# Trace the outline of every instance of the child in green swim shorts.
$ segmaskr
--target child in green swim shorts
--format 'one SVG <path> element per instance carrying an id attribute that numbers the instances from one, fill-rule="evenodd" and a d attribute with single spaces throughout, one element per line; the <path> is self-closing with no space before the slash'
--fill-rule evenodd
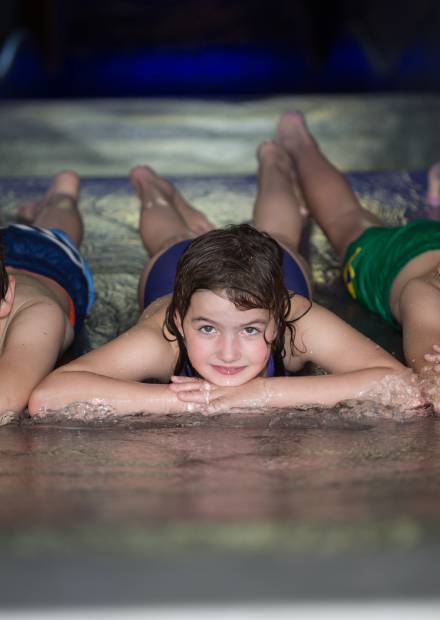
<path id="1" fill-rule="evenodd" d="M 398 275 L 408 263 L 426 252 L 434 252 L 440 249 L 440 221 L 421 219 L 412 221 L 399 227 L 371 226 L 366 229 L 351 243 L 347 247 L 343 264 L 343 280 L 350 295 L 371 311 L 377 313 L 386 321 L 396 327 L 400 327 L 390 307 L 390 295 L 393 284 Z"/>
<path id="2" fill-rule="evenodd" d="M 396 228 L 389 227 L 377 217 L 362 207 L 344 176 L 325 158 L 307 127 L 303 115 L 297 112 L 289 112 L 282 115 L 278 125 L 278 140 L 289 153 L 297 174 L 297 179 L 307 207 L 320 226 L 339 255 L 342 264 L 345 284 L 352 297 L 393 325 L 402 327 L 404 353 L 407 364 L 417 372 L 423 371 L 431 374 L 440 373 L 440 222 L 429 220 L 417 220 Z M 429 197 L 435 190 L 436 180 L 433 168 L 430 179 Z"/>

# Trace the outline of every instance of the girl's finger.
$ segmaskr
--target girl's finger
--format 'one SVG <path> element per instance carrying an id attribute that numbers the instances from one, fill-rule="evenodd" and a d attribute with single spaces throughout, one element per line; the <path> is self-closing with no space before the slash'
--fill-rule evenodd
<path id="1" fill-rule="evenodd" d="M 169 386 L 170 390 L 176 393 L 189 391 L 200 392 L 201 389 L 198 384 L 190 383 L 184 383 L 180 384 L 171 383 Z"/>
<path id="2" fill-rule="evenodd" d="M 184 402 L 202 403 L 208 406 L 219 398 L 219 396 L 214 394 L 201 391 L 180 391 L 175 393 L 178 399 Z"/>
<path id="3" fill-rule="evenodd" d="M 205 403 L 205 398 L 203 394 L 199 391 L 196 392 L 192 391 L 193 392 L 185 391 L 180 391 L 175 393 L 178 399 L 184 402 L 203 403 Z"/>
<path id="4" fill-rule="evenodd" d="M 191 383 L 193 383 L 191 384 L 200 383 L 200 380 L 196 378 L 190 377 L 173 375 L 170 380 L 175 384 Z"/>
<path id="5" fill-rule="evenodd" d="M 424 359 L 427 361 L 434 363 L 439 363 L 440 361 L 440 355 L 436 354 L 428 353 L 424 355 Z"/>

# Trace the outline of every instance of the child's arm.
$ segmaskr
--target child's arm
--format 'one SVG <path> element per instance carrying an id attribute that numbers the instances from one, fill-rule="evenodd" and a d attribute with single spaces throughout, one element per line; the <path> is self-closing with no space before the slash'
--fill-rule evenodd
<path id="1" fill-rule="evenodd" d="M 65 344 L 66 324 L 67 319 L 61 308 L 57 304 L 48 302 L 37 302 L 19 311 L 13 318 L 8 326 L 0 361 L 0 414 L 8 411 L 21 412 L 26 406 L 32 390 L 53 368 Z"/>
<path id="2" fill-rule="evenodd" d="M 433 344 L 430 352 L 425 353 L 423 357 L 426 363 L 424 367 L 422 367 L 422 371 L 428 368 L 435 373 L 439 373 L 440 377 L 440 344 Z M 436 341 L 440 342 L 440 334 Z"/>
<path id="3" fill-rule="evenodd" d="M 294 370 L 293 361 L 300 358 L 302 363 L 312 361 L 333 374 L 315 376 L 258 378 L 238 387 L 225 387 L 207 386 L 206 382 L 197 383 L 179 378 L 174 379 L 171 389 L 177 393 L 182 401 L 205 406 L 205 412 L 212 413 L 236 407 L 252 407 L 256 408 L 281 407 L 318 404 L 331 406 L 345 399 L 370 399 L 411 409 L 422 405 L 423 401 L 418 390 L 409 377 L 409 372 L 399 362 L 377 345 L 330 312 L 314 303 L 309 312 L 295 324 L 296 328 L 295 344 L 300 352 L 295 356 L 286 355 L 286 368 Z"/>
<path id="4" fill-rule="evenodd" d="M 138 324 L 114 340 L 93 351 L 54 371 L 34 390 L 29 403 L 29 414 L 34 415 L 47 410 L 58 410 L 72 403 L 89 403 L 107 407 L 114 414 L 125 414 L 143 412 L 149 414 L 161 414 L 185 412 L 187 407 L 169 390 L 168 385 L 148 384 L 140 383 L 147 378 L 155 378 L 168 382 L 176 360 L 175 348 L 163 337 L 160 326 L 148 326 L 143 319 Z"/>
<path id="5" fill-rule="evenodd" d="M 431 403 L 435 412 L 440 415 L 440 290 L 434 285 L 420 279 L 414 279 L 407 284 L 400 298 L 400 307 L 403 335 L 403 346 L 407 362 L 415 371 L 419 373 L 421 390 L 426 399 Z"/>
<path id="6" fill-rule="evenodd" d="M 414 279 L 407 284 L 400 297 L 399 304 L 403 335 L 403 345 L 406 362 L 417 372 L 433 368 L 436 372 L 440 372 L 440 366 L 434 368 L 440 361 L 438 354 L 435 349 L 435 345 L 440 345 L 440 290 L 428 282 L 418 279 Z"/>

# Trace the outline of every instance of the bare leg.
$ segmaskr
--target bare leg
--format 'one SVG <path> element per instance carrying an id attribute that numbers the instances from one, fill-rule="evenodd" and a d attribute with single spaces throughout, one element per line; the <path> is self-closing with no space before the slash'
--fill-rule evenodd
<path id="1" fill-rule="evenodd" d="M 176 241 L 190 238 L 194 236 L 177 209 L 175 203 L 175 196 L 177 192 L 170 183 L 159 176 L 150 168 L 146 166 L 137 166 L 130 171 L 130 181 L 140 200 L 141 205 L 139 226 L 139 230 L 142 241 L 150 257 L 154 256 Z"/>
<path id="2" fill-rule="evenodd" d="M 83 225 L 81 216 L 78 207 L 78 201 L 80 186 L 80 182 L 78 177 L 74 171 L 62 171 L 55 175 L 43 199 L 39 202 L 24 204 L 19 211 L 19 215 L 26 214 L 21 219 L 40 227 L 47 228 L 57 228 L 67 233 L 74 243 L 78 246 L 81 244 L 83 233 Z"/>
<path id="3" fill-rule="evenodd" d="M 280 117 L 277 133 L 279 141 L 290 155 L 295 166 L 308 209 L 321 227 L 338 253 L 341 260 L 344 258 L 347 246 L 354 240 L 367 228 L 371 226 L 384 226 L 384 222 L 362 207 L 352 189 L 345 178 L 324 156 L 307 128 L 302 114 L 298 112 L 287 112 Z"/>
<path id="4" fill-rule="evenodd" d="M 256 228 L 268 233 L 278 241 L 299 261 L 307 278 L 309 269 L 305 260 L 298 252 L 305 215 L 302 195 L 289 155 L 281 145 L 274 141 L 268 141 L 260 145 L 257 153 L 259 164 L 257 177 L 258 183 L 258 189 L 253 216 L 253 221 Z"/>
<path id="5" fill-rule="evenodd" d="M 162 205 L 164 199 L 182 218 L 188 230 L 197 235 L 214 229 L 215 227 L 206 217 L 202 212 L 190 205 L 173 185 L 155 173 L 153 169 L 148 166 L 137 166 L 130 172 L 130 177 L 135 184 L 137 178 L 142 179 L 147 183 L 155 185 L 160 190 L 162 197 L 160 201 Z"/>
<path id="6" fill-rule="evenodd" d="M 440 161 L 431 166 L 428 172 L 428 187 L 427 189 L 426 200 L 429 205 L 435 207 L 440 207 Z"/>
<path id="7" fill-rule="evenodd" d="M 147 277 L 150 270 L 155 261 L 161 253 L 174 243 L 194 237 L 176 206 L 177 190 L 167 181 L 159 176 L 150 168 L 146 166 L 137 166 L 130 171 L 130 181 L 140 200 L 140 210 L 139 231 L 144 247 L 149 255 L 149 259 L 146 264 L 140 277 L 138 290 L 139 304 L 143 308 L 143 294 Z"/>
<path id="8" fill-rule="evenodd" d="M 288 154 L 282 146 L 273 141 L 268 141 L 261 144 L 257 153 L 259 164 L 257 176 L 258 188 L 257 196 L 254 208 L 253 221 L 256 228 L 266 232 L 278 240 L 291 251 L 297 253 L 303 225 L 303 216 L 300 209 L 300 203 L 298 199 L 298 193 L 294 190 L 297 183 L 295 174 Z"/>
<path id="9" fill-rule="evenodd" d="M 199 235 L 215 229 L 215 227 L 202 212 L 190 205 L 180 193 L 171 185 L 173 193 L 174 206 L 181 216 L 190 230 L 197 235 Z"/>

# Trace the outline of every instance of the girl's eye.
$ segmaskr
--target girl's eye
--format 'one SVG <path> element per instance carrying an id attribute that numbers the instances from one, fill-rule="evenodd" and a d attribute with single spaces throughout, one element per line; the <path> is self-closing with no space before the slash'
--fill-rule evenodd
<path id="1" fill-rule="evenodd" d="M 205 325 L 201 327 L 200 326 L 199 331 L 203 334 L 210 335 L 214 333 L 215 333 L 215 329 L 213 326 L 209 325 Z"/>
<path id="2" fill-rule="evenodd" d="M 257 335 L 259 332 L 260 331 L 256 328 L 251 326 L 243 328 L 246 335 Z"/>

